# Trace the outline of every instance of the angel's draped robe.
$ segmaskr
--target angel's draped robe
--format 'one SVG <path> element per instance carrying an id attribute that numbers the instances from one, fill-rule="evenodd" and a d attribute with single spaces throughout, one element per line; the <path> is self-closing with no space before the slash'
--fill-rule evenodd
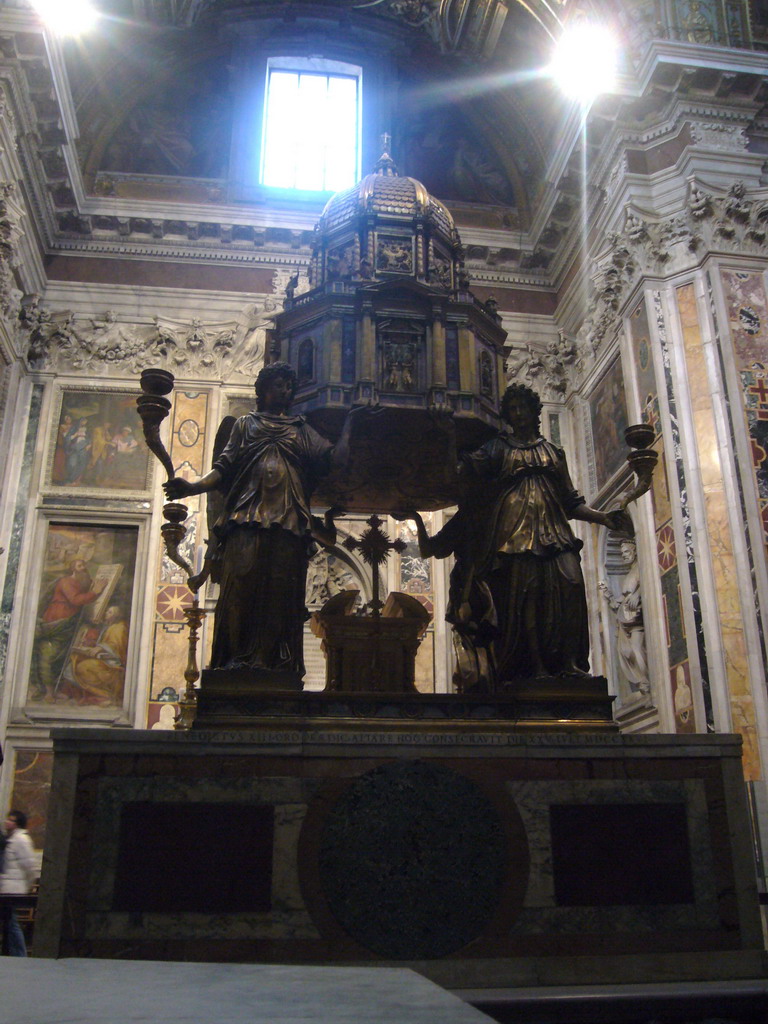
<path id="1" fill-rule="evenodd" d="M 588 672 L 588 627 L 586 598 L 579 553 L 582 543 L 575 536 L 567 519 L 584 500 L 571 483 L 564 450 L 541 437 L 526 444 L 505 428 L 498 435 L 465 459 L 468 472 L 483 478 L 493 495 L 478 531 L 477 574 L 491 589 L 499 629 L 494 645 L 497 675 L 500 682 L 535 674 L 539 660 L 547 671 L 554 674 L 574 668 Z"/>
<path id="2" fill-rule="evenodd" d="M 317 480 L 329 471 L 332 444 L 320 436 L 301 416 L 281 416 L 256 411 L 236 420 L 227 445 L 212 466 L 221 473 L 226 506 L 214 529 L 221 545 L 220 593 L 216 609 L 211 668 L 255 667 L 304 675 L 303 650 L 303 627 L 306 616 L 305 595 L 307 565 L 312 551 L 310 497 Z"/>

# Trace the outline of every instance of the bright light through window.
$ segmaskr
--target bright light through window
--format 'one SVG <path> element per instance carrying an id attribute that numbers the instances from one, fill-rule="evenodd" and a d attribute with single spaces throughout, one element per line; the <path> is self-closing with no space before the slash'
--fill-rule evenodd
<path id="1" fill-rule="evenodd" d="M 319 70 L 293 70 L 270 66 L 268 71 L 261 181 L 264 185 L 297 190 L 336 191 L 354 185 L 359 175 L 360 78 L 358 74 L 323 73 Z"/>
<path id="2" fill-rule="evenodd" d="M 552 75 L 566 94 L 587 104 L 602 93 L 609 92 L 615 87 L 618 59 L 618 47 L 615 39 L 608 28 L 586 21 L 568 27 L 558 42 L 550 69 Z"/>
<path id="3" fill-rule="evenodd" d="M 98 13 L 88 0 L 31 0 L 31 5 L 41 18 L 47 27 L 60 34 L 67 35 L 75 35 L 88 30 L 94 25 L 98 17 Z"/>

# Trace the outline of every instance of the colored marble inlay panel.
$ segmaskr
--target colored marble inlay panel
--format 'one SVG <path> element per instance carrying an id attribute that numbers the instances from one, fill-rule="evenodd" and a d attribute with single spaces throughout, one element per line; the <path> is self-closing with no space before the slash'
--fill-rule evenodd
<path id="1" fill-rule="evenodd" d="M 179 694 L 185 687 L 184 674 L 188 653 L 188 634 L 182 609 L 192 604 L 192 595 L 187 586 L 185 571 L 171 561 L 163 549 L 161 553 L 155 602 L 155 625 L 149 700 L 156 700 L 164 692 L 173 699 L 167 688 Z M 178 475 L 190 480 L 197 480 L 211 468 L 205 465 L 208 424 L 209 393 L 179 391 L 174 392 L 170 444 L 170 455 Z M 179 552 L 195 572 L 199 571 L 201 560 L 198 550 L 207 530 L 203 519 L 206 505 L 205 496 L 194 496 L 184 500 L 190 512 L 185 523 L 187 533 L 179 546 Z M 254 402 L 249 399 L 243 412 L 252 409 Z M 202 663 L 198 648 L 198 664 Z"/>
<path id="2" fill-rule="evenodd" d="M 261 804 L 194 803 L 186 801 L 152 804 L 145 801 L 127 802 L 121 808 L 119 844 L 111 909 L 137 914 L 208 913 L 246 913 L 272 910 L 271 894 L 275 807 Z M 158 865 L 180 865 L 193 848 L 207 870 L 197 873 L 193 886 L 183 872 L 165 870 L 161 884 L 157 884 Z M 233 820 L 237 820 L 237 828 L 231 828 Z M 227 834 L 227 843 L 220 841 Z"/>
<path id="3" fill-rule="evenodd" d="M 555 902 L 558 906 L 670 906 L 694 902 L 694 889 L 685 801 L 645 802 L 592 805 L 577 803 L 550 804 L 550 816 Z M 656 841 L 648 844 L 647 837 L 652 835 Z M 593 870 L 596 863 L 601 865 L 601 871 Z"/>
<path id="4" fill-rule="evenodd" d="M 765 429 L 766 405 L 765 370 L 764 362 L 768 347 L 768 303 L 764 278 L 760 273 L 723 270 L 721 279 L 732 338 L 732 349 L 741 378 L 741 394 L 732 400 L 726 391 L 725 410 L 735 472 L 735 481 L 740 510 L 750 577 L 753 582 L 752 602 L 761 661 L 760 686 L 768 670 L 768 653 L 761 601 L 754 584 L 756 573 L 756 558 L 764 558 L 762 546 L 754 546 L 748 523 L 748 508 L 753 499 L 751 494 L 747 495 L 737 439 L 743 429 L 743 421 L 736 410 L 740 404 L 745 409 L 747 426 L 751 442 L 751 458 L 757 489 L 764 544 L 768 533 L 768 494 L 765 449 L 767 437 Z M 719 327 L 719 313 L 714 297 L 711 276 L 706 273 L 711 315 L 717 342 L 717 354 L 722 378 L 726 379 L 724 342 Z M 748 693 L 743 694 L 737 707 L 732 709 L 735 729 L 748 728 L 754 717 Z M 751 777 L 755 777 L 749 764 L 747 770 Z"/>
<path id="5" fill-rule="evenodd" d="M 668 635 L 669 663 L 674 664 L 686 658 L 687 652 L 685 629 L 680 597 L 679 565 L 675 564 L 672 568 L 661 577 L 662 594 L 665 607 Z"/>
<path id="6" fill-rule="evenodd" d="M 150 699 L 155 700 L 167 698 L 174 699 L 184 691 L 185 686 L 184 671 L 186 667 L 188 651 L 188 634 L 184 623 L 156 623 Z M 176 697 L 170 691 L 174 691 Z"/>
<path id="7" fill-rule="evenodd" d="M 684 545 L 685 557 L 682 565 L 687 573 L 694 634 L 692 639 L 695 644 L 698 657 L 699 676 L 706 729 L 711 732 L 715 730 L 706 639 L 704 633 L 698 572 L 694 556 L 693 529 L 687 498 L 688 486 L 682 455 L 682 447 L 677 408 L 677 400 L 672 372 L 672 362 L 666 327 L 665 315 L 661 291 L 653 291 L 653 302 L 656 331 L 660 347 L 671 439 L 670 473 L 675 473 L 680 506 L 681 536 Z"/>
<path id="8" fill-rule="evenodd" d="M 721 275 L 728 319 L 737 359 L 741 367 L 752 366 L 755 362 L 764 363 L 768 358 L 768 297 L 763 274 L 759 272 L 722 269 Z"/>
<path id="9" fill-rule="evenodd" d="M 642 299 L 629 318 L 629 329 L 636 370 L 636 378 L 643 421 L 653 424 L 656 436 L 654 446 L 659 453 L 659 458 L 653 473 L 651 492 L 661 584 L 668 663 L 673 664 L 687 657 L 684 624 L 680 599 L 679 570 L 670 496 L 670 488 L 662 432 L 657 381 L 653 360 L 651 331 L 646 300 Z M 696 731 L 692 713 L 685 723 L 675 715 L 676 731 Z M 670 693 L 674 704 L 674 672 L 670 679 Z"/>
<path id="10" fill-rule="evenodd" d="M 751 454 L 762 511 L 768 500 L 768 384 L 766 366 L 768 359 L 768 295 L 762 273 L 730 270 L 722 270 L 722 282 L 734 351 L 741 378 L 748 430 L 751 442 Z"/>
<path id="11" fill-rule="evenodd" d="M 184 608 L 190 605 L 190 591 L 186 585 L 165 585 L 158 589 L 156 608 L 158 618 L 170 622 L 184 622 Z"/>
<path id="12" fill-rule="evenodd" d="M 768 379 L 763 371 L 751 370 L 742 370 L 740 374 L 744 398 L 747 423 L 750 438 L 751 454 L 761 509 L 768 500 Z M 765 537 L 768 544 L 768 532 Z"/>
<path id="13" fill-rule="evenodd" d="M 179 391 L 175 395 L 173 415 L 173 433 L 171 453 L 175 466 L 184 465 L 199 477 L 207 471 L 204 465 L 208 395 L 204 393 L 195 393 Z"/>
<path id="14" fill-rule="evenodd" d="M 653 446 L 659 451 L 659 458 L 653 472 L 651 492 L 657 535 L 665 525 L 670 523 L 672 515 L 669 487 L 668 470 L 663 443 L 660 437 Z M 672 532 L 672 552 L 676 561 L 676 554 L 674 550 L 674 535 Z"/>
<path id="15" fill-rule="evenodd" d="M 677 558 L 675 545 L 674 532 L 670 523 L 666 523 L 658 532 L 657 537 L 657 546 L 659 565 L 662 573 L 667 573 L 677 565 Z"/>
<path id="16" fill-rule="evenodd" d="M 22 810 L 27 816 L 27 828 L 35 849 L 44 849 L 45 841 L 48 809 L 53 763 L 53 752 L 18 749 L 15 755 L 14 772 L 11 797 L 9 807 Z"/>
<path id="17" fill-rule="evenodd" d="M 697 459 L 705 500 L 704 505 L 717 601 L 721 640 L 725 657 L 728 692 L 734 724 L 738 721 L 743 729 L 745 772 L 748 778 L 760 778 L 760 763 L 756 722 L 749 717 L 753 711 L 743 624 L 743 613 L 739 596 L 737 570 L 733 548 L 727 504 L 723 483 L 723 468 L 719 453 L 711 392 L 702 343 L 702 336 L 693 284 L 687 284 L 676 289 L 697 449 Z"/>

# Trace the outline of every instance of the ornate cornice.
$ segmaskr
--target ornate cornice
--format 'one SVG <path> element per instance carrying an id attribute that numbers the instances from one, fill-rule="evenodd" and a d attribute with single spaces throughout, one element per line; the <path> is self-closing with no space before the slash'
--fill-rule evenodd
<path id="1" fill-rule="evenodd" d="M 608 236 L 606 246 L 594 261 L 591 277 L 594 291 L 578 337 L 581 357 L 594 357 L 605 340 L 615 333 L 627 299 L 636 282 L 643 276 L 669 276 L 697 265 L 704 256 L 714 254 L 765 255 L 768 230 L 768 198 L 763 194 L 751 198 L 743 182 L 735 182 L 725 195 L 714 196 L 692 178 L 689 182 L 685 209 L 676 215 L 661 219 L 654 219 L 631 207 L 626 209 L 623 229 Z"/>
<path id="2" fill-rule="evenodd" d="M 18 265 L 18 244 L 23 234 L 22 225 L 24 211 L 19 201 L 16 186 L 10 182 L 0 182 L 0 314 L 8 321 L 13 322 L 18 315 L 22 293 L 17 287 L 14 273 Z"/>
<path id="3" fill-rule="evenodd" d="M 545 401 L 561 402 L 568 391 L 573 378 L 582 368 L 582 361 L 576 341 L 559 331 L 558 339 L 548 342 L 545 351 L 540 351 L 527 344 L 520 347 L 513 347 L 506 360 L 506 373 L 508 383 L 516 380 L 534 388 Z"/>
<path id="4" fill-rule="evenodd" d="M 40 306 L 35 296 L 24 304 L 19 315 L 19 331 L 26 341 L 26 360 L 32 370 L 43 372 L 86 374 L 91 377 L 136 377 L 147 367 L 156 366 L 169 370 L 179 379 L 204 380 L 229 384 L 251 383 L 254 375 L 263 362 L 267 330 L 279 305 L 273 297 L 267 296 L 250 305 L 240 317 L 227 322 L 205 322 L 198 318 L 184 320 L 155 316 L 147 324 L 122 320 L 111 310 L 97 318 L 65 311 L 52 312 Z"/>

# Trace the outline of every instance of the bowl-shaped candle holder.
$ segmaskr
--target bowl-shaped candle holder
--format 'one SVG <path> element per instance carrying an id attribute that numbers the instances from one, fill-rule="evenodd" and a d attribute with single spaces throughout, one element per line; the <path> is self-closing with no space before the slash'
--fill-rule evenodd
<path id="1" fill-rule="evenodd" d="M 170 457 L 160 437 L 160 427 L 171 409 L 171 401 L 164 396 L 173 391 L 174 377 L 170 372 L 157 368 L 150 368 L 142 371 L 140 379 L 142 394 L 138 396 L 136 401 L 138 413 L 142 421 L 144 437 L 148 447 L 163 465 L 169 480 L 174 476 L 174 468 Z"/>
<path id="2" fill-rule="evenodd" d="M 145 395 L 164 396 L 170 394 L 173 389 L 175 379 L 173 374 L 161 368 L 148 368 L 142 371 L 140 378 L 140 386 Z"/>
<path id="3" fill-rule="evenodd" d="M 626 428 L 624 433 L 627 444 L 634 449 L 646 449 L 650 447 L 655 438 L 655 432 L 652 424 L 641 423 L 631 425 Z"/>
<path id="4" fill-rule="evenodd" d="M 192 575 L 192 568 L 179 551 L 179 546 L 187 531 L 183 524 L 188 515 L 188 509 L 186 505 L 176 502 L 168 502 L 163 507 L 163 516 L 167 520 L 161 527 L 161 532 L 169 559 L 185 571 L 187 578 Z"/>
<path id="5" fill-rule="evenodd" d="M 182 503 L 176 502 L 166 502 L 163 507 L 163 517 L 170 523 L 178 524 L 184 522 L 188 515 L 188 507 Z"/>
<path id="6" fill-rule="evenodd" d="M 625 509 L 629 503 L 636 500 L 648 491 L 652 482 L 653 473 L 660 454 L 655 449 L 647 448 L 641 448 L 629 452 L 627 456 L 627 462 L 635 475 L 636 481 L 635 487 L 624 497 L 620 505 L 620 509 Z"/>

